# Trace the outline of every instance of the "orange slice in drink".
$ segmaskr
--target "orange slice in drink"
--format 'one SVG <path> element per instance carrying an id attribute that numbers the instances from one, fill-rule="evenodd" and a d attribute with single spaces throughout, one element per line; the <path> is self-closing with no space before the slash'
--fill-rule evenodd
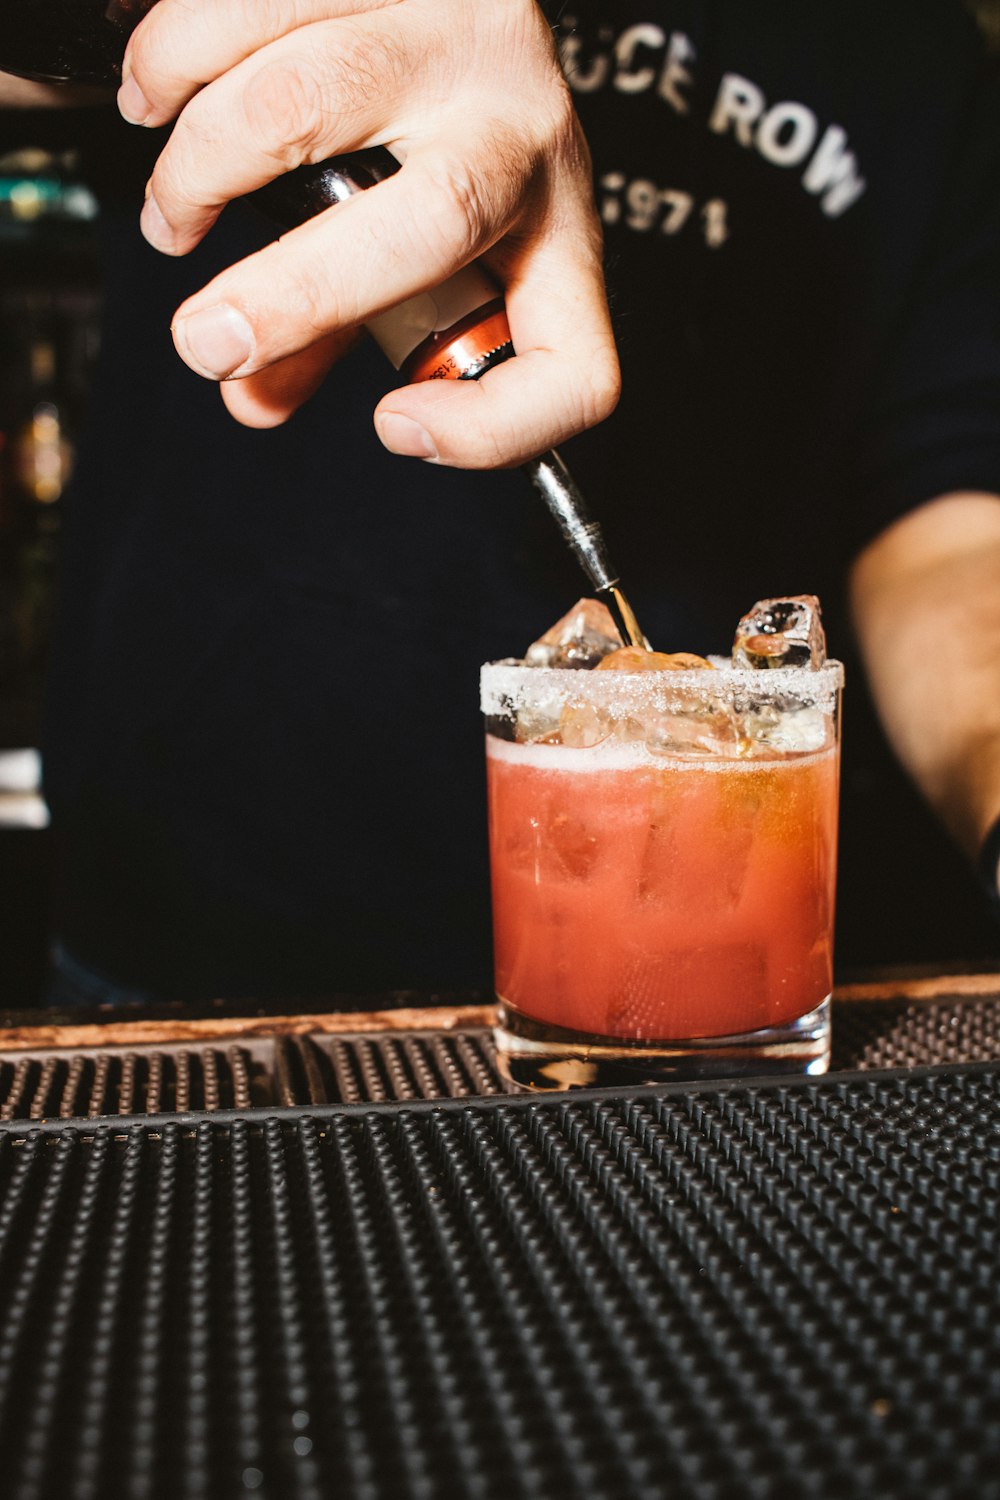
<path id="1" fill-rule="evenodd" d="M 645 651 L 637 647 L 626 647 L 605 656 L 597 665 L 596 670 L 626 671 L 630 672 L 654 670 L 659 671 L 669 671 L 699 669 L 713 670 L 711 662 L 695 654 L 682 652 L 671 654 L 653 651 Z"/>

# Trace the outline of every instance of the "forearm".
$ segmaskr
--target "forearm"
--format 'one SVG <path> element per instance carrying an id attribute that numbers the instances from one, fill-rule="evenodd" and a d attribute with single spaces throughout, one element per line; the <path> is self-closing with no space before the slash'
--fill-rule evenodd
<path id="1" fill-rule="evenodd" d="M 960 844 L 974 857 L 1000 811 L 1000 496 L 957 493 L 937 499 L 892 526 L 860 555 L 851 574 L 851 599 L 854 622 L 876 705 L 888 736 L 901 761 Z"/>

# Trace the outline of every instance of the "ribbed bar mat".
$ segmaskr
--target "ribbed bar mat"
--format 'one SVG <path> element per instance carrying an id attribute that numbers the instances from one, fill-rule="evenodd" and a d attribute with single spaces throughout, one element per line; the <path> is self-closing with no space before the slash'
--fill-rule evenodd
<path id="1" fill-rule="evenodd" d="M 0 1121 L 65 1119 L 322 1104 L 366 1104 L 391 1100 L 437 1099 L 502 1093 L 507 1088 L 497 1071 L 492 1038 L 487 1029 L 326 1034 L 258 1035 L 239 1042 L 94 1047 L 84 1050 L 0 1051 Z M 912 1001 L 834 1002 L 832 1070 L 847 1071 L 1000 1061 L 1000 997 L 986 996 Z"/>
<path id="2" fill-rule="evenodd" d="M 834 1002 L 831 1070 L 899 1068 L 1000 1061 L 1000 998 L 994 996 L 959 997 L 936 1000 L 893 1000 Z"/>
<path id="3" fill-rule="evenodd" d="M 1000 1069 L 971 1069 L 647 1094 L 463 1101 L 162 1120 L 83 1127 L 6 1125 L 0 1131 L 0 1487 L 12 1500 L 240 1500 L 247 1495 L 282 1500 L 464 1500 L 727 1500 L 817 1497 L 983 1500 L 1000 1494 Z"/>
<path id="4" fill-rule="evenodd" d="M 97 1118 L 107 1116 L 323 1104 L 353 1104 L 498 1094 L 506 1089 L 496 1069 L 492 1039 L 488 1031 L 471 1031 L 345 1035 L 281 1035 L 256 1037 L 244 1044 L 91 1048 L 85 1051 L 0 1052 L 0 1120 Z"/>

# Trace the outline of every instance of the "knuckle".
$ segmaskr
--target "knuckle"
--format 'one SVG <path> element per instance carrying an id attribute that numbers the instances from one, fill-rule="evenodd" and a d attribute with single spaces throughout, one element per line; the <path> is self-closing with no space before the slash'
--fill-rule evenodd
<path id="1" fill-rule="evenodd" d="M 327 48 L 320 42 L 328 108 L 347 118 L 370 107 L 373 98 L 390 96 L 407 81 L 413 66 L 402 41 L 388 34 L 374 34 L 357 26 L 341 23 L 334 34 L 336 44 Z"/>
<path id="2" fill-rule="evenodd" d="M 278 259 L 284 243 L 280 240 L 275 248 L 275 262 L 261 268 L 266 272 L 274 272 L 274 278 L 285 285 L 284 301 L 289 309 L 290 319 L 302 336 L 296 339 L 296 345 L 301 346 L 329 332 L 343 322 L 335 290 L 322 262 L 313 260 L 297 264 L 292 272 Z"/>
<path id="3" fill-rule="evenodd" d="M 499 179 L 507 175 L 502 168 L 488 189 L 484 184 L 483 179 L 469 170 L 467 164 L 455 161 L 440 164 L 431 172 L 427 186 L 427 213 L 424 223 L 432 226 L 452 258 L 464 261 L 474 258 L 495 237 L 492 232 L 495 216 L 494 199 L 503 189 Z"/>
<path id="4" fill-rule="evenodd" d="M 524 438 L 514 423 L 509 422 L 504 424 L 487 424 L 479 432 L 479 463 L 488 468 L 499 468 L 508 461 L 512 452 L 517 452 L 519 443 Z"/>
<path id="5" fill-rule="evenodd" d="M 178 215 L 187 215 L 195 211 L 221 207 L 218 197 L 206 192 L 203 186 L 206 146 L 211 152 L 217 144 L 217 138 L 208 123 L 198 117 L 198 112 L 188 105 L 155 164 L 151 180 L 152 191 L 160 208 L 170 219 Z"/>
<path id="6" fill-rule="evenodd" d="M 255 69 L 243 87 L 240 103 L 243 122 L 255 146 L 283 167 L 295 166 L 310 156 L 322 136 L 326 115 L 323 86 L 308 58 L 300 58 L 292 62 L 287 60 L 266 62 Z"/>
<path id="7" fill-rule="evenodd" d="M 452 173 L 444 196 L 447 206 L 442 206 L 441 222 L 446 229 L 451 243 L 464 255 L 474 255 L 480 247 L 483 238 L 487 212 L 480 189 L 472 177 L 464 172 L 457 175 Z"/>
<path id="8" fill-rule="evenodd" d="M 550 101 L 546 112 L 539 120 L 536 148 L 538 164 L 550 173 L 556 171 L 568 180 L 589 185 L 592 179 L 592 165 L 590 151 L 568 90 L 562 86 Z"/>
<path id="9" fill-rule="evenodd" d="M 369 108 L 373 98 L 391 90 L 404 76 L 406 64 L 401 47 L 390 38 L 355 35 L 341 25 L 335 33 L 320 24 L 307 28 L 310 37 L 293 52 L 263 62 L 248 76 L 240 100 L 245 124 L 257 146 L 285 167 L 324 156 L 332 128 Z"/>
<path id="10" fill-rule="evenodd" d="M 555 147 L 576 152 L 583 144 L 583 136 L 570 91 L 564 79 L 560 77 L 547 94 L 545 114 L 542 118 L 542 132 L 546 143 L 550 148 Z"/>
<path id="11" fill-rule="evenodd" d="M 615 352 L 602 349 L 586 365 L 586 386 L 583 392 L 583 420 L 586 427 L 592 426 L 606 419 L 614 410 L 618 403 L 621 392 L 621 372 Z"/>
<path id="12" fill-rule="evenodd" d="M 129 40 L 128 55 L 131 72 L 152 104 L 170 103 L 176 93 L 188 85 L 192 48 L 190 30 L 194 18 L 185 14 L 186 6 L 176 4 L 157 7 L 146 16 Z"/>
<path id="13" fill-rule="evenodd" d="M 496 424 L 484 424 L 470 433 L 467 428 L 456 433 L 452 446 L 454 453 L 454 461 L 461 465 L 490 470 L 501 468 L 509 462 L 511 454 L 518 451 L 520 434 L 508 424 L 502 431 Z"/>
<path id="14" fill-rule="evenodd" d="M 157 31 L 152 25 L 153 17 L 149 17 L 146 22 L 133 36 L 129 44 L 128 57 L 131 74 L 151 103 L 157 103 L 163 87 L 161 76 L 162 69 L 160 44 Z"/>
<path id="15" fill-rule="evenodd" d="M 296 13 L 301 8 L 290 0 L 254 0 L 252 11 L 255 34 L 267 38 L 280 36 L 292 26 L 299 24 L 299 18 Z"/>

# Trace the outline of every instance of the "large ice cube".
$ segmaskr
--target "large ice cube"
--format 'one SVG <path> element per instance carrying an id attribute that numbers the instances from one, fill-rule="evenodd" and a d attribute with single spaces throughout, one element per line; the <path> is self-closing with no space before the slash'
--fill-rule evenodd
<path id="1" fill-rule="evenodd" d="M 529 647 L 525 655 L 525 663 L 530 666 L 589 669 L 597 665 L 601 659 L 622 646 L 621 636 L 607 607 L 595 599 L 582 598 L 538 640 Z"/>
<path id="2" fill-rule="evenodd" d="M 733 660 L 736 665 L 757 670 L 781 667 L 803 667 L 817 669 L 825 665 L 826 645 L 819 602 L 815 596 L 803 595 L 759 601 L 739 622 L 734 641 Z"/>

